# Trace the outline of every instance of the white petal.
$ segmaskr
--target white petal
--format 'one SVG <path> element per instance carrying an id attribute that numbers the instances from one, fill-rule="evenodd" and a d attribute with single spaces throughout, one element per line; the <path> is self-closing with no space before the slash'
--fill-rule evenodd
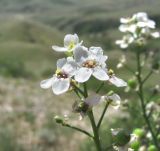
<path id="1" fill-rule="evenodd" d="M 74 61 L 70 61 L 66 63 L 62 68 L 63 71 L 68 74 L 72 76 L 73 76 L 77 68 L 77 65 Z"/>
<path id="2" fill-rule="evenodd" d="M 55 78 L 57 79 L 54 79 L 52 86 L 53 93 L 57 95 L 59 95 L 68 91 L 70 84 L 70 79 L 69 78 L 65 79 L 61 79 Z"/>
<path id="3" fill-rule="evenodd" d="M 137 21 L 147 21 L 148 20 L 148 16 L 147 13 L 143 12 L 138 12 L 140 13 L 135 14 L 135 19 L 136 17 Z"/>
<path id="4" fill-rule="evenodd" d="M 93 71 L 91 69 L 85 68 L 80 68 L 75 74 L 75 80 L 78 82 L 82 83 L 88 81 L 91 76 Z"/>
<path id="5" fill-rule="evenodd" d="M 112 100 L 111 105 L 113 108 L 118 109 L 120 106 L 121 102 L 121 98 L 118 96 L 120 95 L 114 94 L 112 96 L 108 96 L 108 99 Z"/>
<path id="6" fill-rule="evenodd" d="M 87 98 L 86 98 L 85 102 L 91 107 L 92 107 L 98 104 L 101 100 L 101 96 L 97 95 L 93 95 L 95 96 L 91 96 Z"/>
<path id="7" fill-rule="evenodd" d="M 103 55 L 103 49 L 100 47 L 90 47 L 89 50 L 92 54 L 97 55 Z"/>
<path id="8" fill-rule="evenodd" d="M 48 79 L 41 81 L 40 86 L 41 88 L 46 89 L 50 88 L 52 86 L 53 80 L 55 78 L 52 78 Z"/>
<path id="9" fill-rule="evenodd" d="M 130 25 L 128 28 L 128 31 L 132 33 L 135 33 L 137 28 L 137 25 L 133 24 L 134 25 Z"/>
<path id="10" fill-rule="evenodd" d="M 102 68 L 106 68 L 106 61 L 108 58 L 108 56 L 99 56 L 97 59 L 97 60 Z"/>
<path id="11" fill-rule="evenodd" d="M 129 18 L 120 18 L 120 22 L 123 24 L 125 24 L 129 23 L 131 19 Z"/>
<path id="12" fill-rule="evenodd" d="M 154 38 L 159 38 L 160 37 L 160 33 L 158 32 L 153 32 L 155 33 L 151 33 L 151 36 Z"/>
<path id="13" fill-rule="evenodd" d="M 73 52 L 74 56 L 76 62 L 81 63 L 79 62 L 83 62 L 83 60 L 87 58 L 89 54 L 88 51 L 89 50 L 85 47 L 81 46 L 77 46 Z"/>
<path id="14" fill-rule="evenodd" d="M 109 77 L 106 72 L 106 71 L 101 68 L 95 68 L 93 74 L 93 76 L 99 80 L 104 81 L 108 80 L 109 78 Z"/>
<path id="15" fill-rule="evenodd" d="M 146 25 L 146 22 L 141 22 L 143 21 L 137 23 L 138 28 L 139 27 L 146 27 L 147 23 Z"/>
<path id="16" fill-rule="evenodd" d="M 156 23 L 154 21 L 150 20 L 147 22 L 147 26 L 150 28 L 154 29 L 156 25 Z"/>
<path id="17" fill-rule="evenodd" d="M 118 87 L 122 87 L 127 86 L 127 83 L 121 79 L 114 76 L 112 76 L 109 80 L 110 82 Z"/>
<path id="18" fill-rule="evenodd" d="M 77 34 L 71 35 L 73 34 L 67 34 L 64 38 L 64 46 L 67 47 L 72 43 L 76 45 L 77 44 L 79 43 L 79 36 L 78 38 Z"/>
<path id="19" fill-rule="evenodd" d="M 116 43 L 117 45 L 121 45 L 119 44 L 123 43 L 123 40 L 116 40 L 115 44 Z"/>
<path id="20" fill-rule="evenodd" d="M 128 47 L 128 44 L 127 43 L 123 43 L 119 46 L 123 49 L 124 49 Z"/>
<path id="21" fill-rule="evenodd" d="M 58 59 L 57 62 L 57 68 L 61 68 L 60 69 L 66 64 L 67 60 L 64 58 L 60 59 Z"/>
<path id="22" fill-rule="evenodd" d="M 68 49 L 64 47 L 54 46 L 52 46 L 52 49 L 58 52 L 66 52 Z"/>
<path id="23" fill-rule="evenodd" d="M 119 28 L 120 31 L 123 32 L 127 32 L 128 30 L 128 25 L 120 25 Z"/>

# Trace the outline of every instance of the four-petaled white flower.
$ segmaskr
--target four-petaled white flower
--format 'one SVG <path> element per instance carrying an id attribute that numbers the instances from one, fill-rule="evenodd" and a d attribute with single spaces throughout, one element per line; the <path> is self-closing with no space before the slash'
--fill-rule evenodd
<path id="1" fill-rule="evenodd" d="M 55 74 L 54 74 L 52 78 L 45 80 L 42 81 L 40 85 L 41 87 L 42 88 L 47 89 L 51 87 L 52 87 L 53 93 L 57 95 L 67 92 L 69 90 L 71 81 L 73 79 L 71 79 L 74 74 L 75 71 L 77 67 L 76 64 L 73 59 L 69 57 L 70 58 L 64 59 L 66 58 L 60 59 L 57 61 L 57 70 Z"/>
<path id="2" fill-rule="evenodd" d="M 52 48 L 54 50 L 58 52 L 69 52 L 69 53 L 74 51 L 72 50 L 74 50 L 76 46 L 81 45 L 83 41 L 79 42 L 79 38 L 77 34 L 71 35 L 73 34 L 67 34 L 64 38 L 64 47 L 61 47 L 53 45 Z"/>
<path id="3" fill-rule="evenodd" d="M 88 81 L 92 74 L 96 79 L 104 81 L 109 79 L 109 76 L 107 75 L 106 68 L 105 70 L 106 64 L 107 56 L 105 56 L 104 57 L 102 48 L 98 47 L 90 47 L 89 50 L 85 47 L 82 46 L 77 46 L 73 52 L 74 57 L 76 62 L 77 62 L 78 66 L 79 67 L 75 73 L 75 80 L 78 82 L 82 83 Z"/>

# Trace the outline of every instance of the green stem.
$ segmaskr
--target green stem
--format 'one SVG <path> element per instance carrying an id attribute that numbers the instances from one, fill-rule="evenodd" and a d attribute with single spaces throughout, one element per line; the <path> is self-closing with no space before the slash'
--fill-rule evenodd
<path id="1" fill-rule="evenodd" d="M 96 91 L 96 93 L 99 93 L 102 88 L 103 88 L 104 84 L 104 82 L 102 82 Z"/>
<path id="2" fill-rule="evenodd" d="M 158 141 L 154 133 L 150 122 L 146 112 L 146 107 L 144 98 L 143 89 L 143 82 L 141 76 L 141 72 L 140 57 L 140 53 L 137 53 L 137 72 L 138 70 L 137 78 L 139 85 L 138 95 L 140 99 L 142 111 L 143 112 L 143 116 L 148 127 L 150 132 L 151 132 L 152 138 L 153 136 L 153 141 L 155 145 L 157 148 L 158 149 L 160 149 L 159 146 Z"/>
<path id="3" fill-rule="evenodd" d="M 110 103 L 108 102 L 107 102 L 101 116 L 97 125 L 97 129 L 99 129 L 101 125 L 103 119 L 107 109 Z"/>
<path id="4" fill-rule="evenodd" d="M 64 124 L 63 126 L 68 127 L 75 130 L 80 132 L 92 138 L 94 137 L 88 132 L 84 130 L 74 126 L 72 126 L 68 124 Z"/>
<path id="5" fill-rule="evenodd" d="M 79 92 L 80 92 L 80 94 L 84 96 L 84 92 L 78 87 L 75 85 L 74 84 L 74 88 Z"/>
<path id="6" fill-rule="evenodd" d="M 148 81 L 148 78 L 152 75 L 153 71 L 152 69 L 147 75 L 142 82 L 144 84 L 147 79 Z"/>
<path id="7" fill-rule="evenodd" d="M 88 97 L 87 84 L 85 83 L 83 84 L 84 88 L 84 97 L 87 98 Z"/>
<path id="8" fill-rule="evenodd" d="M 80 95 L 78 90 L 75 88 L 74 91 L 79 98 L 81 100 L 82 100 L 81 95 Z"/>
<path id="9" fill-rule="evenodd" d="M 101 147 L 99 134 L 95 121 L 94 116 L 92 110 L 88 112 L 88 116 L 90 120 L 92 127 L 94 135 L 94 137 L 93 137 L 97 150 L 98 151 L 102 151 L 102 148 Z"/>

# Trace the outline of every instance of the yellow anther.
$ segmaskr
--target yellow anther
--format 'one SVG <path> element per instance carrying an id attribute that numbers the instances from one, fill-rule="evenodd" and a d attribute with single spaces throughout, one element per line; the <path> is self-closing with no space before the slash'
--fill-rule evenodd
<path id="1" fill-rule="evenodd" d="M 87 61 L 83 63 L 83 67 L 92 68 L 94 68 L 96 65 L 96 61 L 94 60 L 87 60 Z"/>
<path id="2" fill-rule="evenodd" d="M 61 69 L 58 68 L 55 73 L 57 74 L 55 75 L 57 75 L 61 73 Z"/>
<path id="3" fill-rule="evenodd" d="M 108 73 L 109 75 L 113 75 L 114 73 L 115 72 L 111 69 L 109 69 Z"/>
<path id="4" fill-rule="evenodd" d="M 69 52 L 73 50 L 72 49 L 76 46 L 75 45 L 72 41 L 69 45 L 68 50 Z"/>

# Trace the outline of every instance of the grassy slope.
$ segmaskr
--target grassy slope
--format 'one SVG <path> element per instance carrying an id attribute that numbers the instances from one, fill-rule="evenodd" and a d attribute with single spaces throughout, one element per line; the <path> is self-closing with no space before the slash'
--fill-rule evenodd
<path id="1" fill-rule="evenodd" d="M 19 20 L 5 20 L 1 23 L 0 34 L 0 49 L 1 57 L 12 57 L 14 56 L 20 58 L 22 57 L 22 60 L 27 61 L 36 60 L 36 58 L 38 59 L 42 59 L 42 55 L 45 59 L 45 56 L 49 57 L 50 55 L 49 54 L 51 50 L 51 45 L 55 43 L 56 44 L 60 44 L 62 40 L 63 37 L 60 32 L 55 29 L 49 27 L 39 23 L 31 21 Z"/>

